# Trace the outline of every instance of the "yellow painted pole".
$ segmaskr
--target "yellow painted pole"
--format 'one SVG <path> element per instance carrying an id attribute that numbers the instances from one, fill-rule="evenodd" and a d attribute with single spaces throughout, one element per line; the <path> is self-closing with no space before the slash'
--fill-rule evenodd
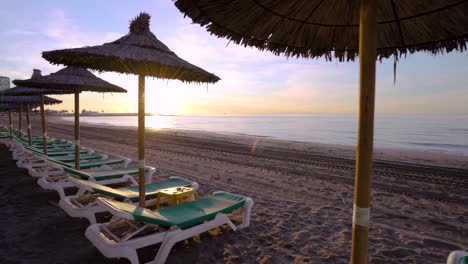
<path id="1" fill-rule="evenodd" d="M 28 139 L 28 143 L 31 147 L 32 143 L 32 129 L 30 119 L 30 113 L 29 104 L 26 104 L 26 117 L 27 123 Z"/>
<path id="2" fill-rule="evenodd" d="M 351 264 L 363 264 L 367 263 L 368 232 L 368 228 L 370 216 L 370 208 L 371 177 L 373 146 L 374 114 L 375 92 L 376 52 L 377 33 L 376 14 L 377 0 L 361 0 L 360 13 L 359 42 L 359 57 L 360 69 L 359 78 L 360 92 L 358 137 L 355 178 L 354 203 L 353 213 L 352 236 Z"/>
<path id="3" fill-rule="evenodd" d="M 144 172 L 145 164 L 145 104 L 145 75 L 140 74 L 138 81 L 138 88 L 139 86 L 138 93 L 138 148 L 139 170 L 139 206 L 144 208 L 145 204 L 145 170 Z"/>
<path id="4" fill-rule="evenodd" d="M 23 109 L 22 108 L 22 104 L 20 104 L 19 107 L 19 127 L 20 139 L 22 139 L 22 113 Z"/>
<path id="5" fill-rule="evenodd" d="M 45 120 L 44 100 L 44 96 L 42 93 L 40 96 L 40 103 L 41 119 L 42 125 L 43 143 L 43 151 L 44 155 L 48 155 L 48 149 L 47 134 L 47 130 Z"/>
<path id="6" fill-rule="evenodd" d="M 79 117 L 80 119 L 79 112 L 79 96 L 80 92 L 79 89 L 75 89 L 75 95 L 74 99 L 75 103 L 75 149 L 75 167 L 78 171 L 80 168 L 80 134 Z"/>
<path id="7" fill-rule="evenodd" d="M 12 119 L 11 110 L 8 111 L 9 121 L 9 136 L 12 137 Z"/>

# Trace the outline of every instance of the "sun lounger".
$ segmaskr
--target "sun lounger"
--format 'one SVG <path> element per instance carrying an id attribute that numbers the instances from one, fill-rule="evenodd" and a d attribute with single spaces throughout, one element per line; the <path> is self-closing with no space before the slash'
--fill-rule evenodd
<path id="1" fill-rule="evenodd" d="M 130 162 L 132 160 L 128 159 L 115 157 L 117 158 L 109 158 L 101 160 L 95 160 L 91 161 L 83 162 L 80 163 L 80 170 L 90 169 L 90 168 L 103 166 L 104 165 L 109 165 L 122 164 L 122 167 L 126 167 Z M 50 160 L 60 165 L 64 166 L 65 171 L 67 167 L 74 167 L 76 163 L 72 162 L 63 162 L 56 160 Z"/>
<path id="2" fill-rule="evenodd" d="M 61 163 L 65 163 L 68 168 L 70 163 L 75 160 L 75 155 L 66 155 L 53 157 L 49 157 L 41 155 L 42 156 L 36 156 L 28 157 L 24 159 L 17 161 L 16 166 L 27 169 L 41 167 L 45 167 L 50 165 L 49 161 L 61 164 Z M 104 154 L 99 153 L 95 153 L 90 155 L 89 154 L 81 155 L 79 160 L 83 163 L 84 162 L 102 160 L 106 160 L 109 156 Z"/>
<path id="3" fill-rule="evenodd" d="M 108 156 L 104 154 L 96 153 L 90 155 L 89 154 L 85 155 L 80 155 L 80 160 L 93 160 L 106 159 Z M 51 158 L 48 160 L 54 161 L 67 162 L 71 162 L 75 161 L 75 155 L 67 155 L 65 156 L 59 156 Z"/>
<path id="4" fill-rule="evenodd" d="M 249 226 L 251 210 L 253 206 L 253 199 L 246 197 L 224 192 L 215 192 L 211 196 L 179 205 L 153 211 L 132 205 L 102 198 L 97 198 L 99 203 L 115 216 L 110 223 L 94 224 L 87 228 L 85 235 L 104 256 L 111 258 L 118 258 L 123 257 L 129 259 L 132 264 L 139 264 L 137 249 L 158 243 L 162 243 L 153 263 L 164 263 L 172 247 L 176 243 L 225 224 L 229 225 L 233 230 Z M 226 214 L 232 212 L 237 209 L 242 209 L 243 223 L 236 227 Z M 121 238 L 111 230 L 113 225 L 119 224 L 127 223 L 132 228 Z M 152 228 L 153 232 L 136 238 L 139 233 Z"/>
<path id="5" fill-rule="evenodd" d="M 12 152 L 12 155 L 13 159 L 17 160 L 21 160 L 34 158 L 33 154 L 34 155 L 37 155 L 42 156 L 43 154 L 43 149 L 37 149 L 19 145 L 14 145 L 9 147 Z M 48 152 L 48 156 L 51 157 L 63 156 L 67 155 L 71 155 L 75 153 L 75 150 L 72 148 L 55 148 L 53 149 L 49 149 Z M 91 154 L 95 151 L 87 148 L 81 148 L 79 153 L 87 154 Z"/>
<path id="6" fill-rule="evenodd" d="M 74 145 L 71 143 L 61 143 L 55 144 L 55 143 L 53 144 L 47 144 L 48 151 L 49 150 L 61 149 L 68 148 L 73 148 Z M 38 145 L 34 145 L 34 143 L 31 147 L 38 149 L 43 150 L 43 146 L 42 144 Z"/>
<path id="7" fill-rule="evenodd" d="M 447 260 L 447 264 L 468 264 L 468 252 L 464 251 L 454 251 L 450 253 Z"/>
<path id="8" fill-rule="evenodd" d="M 125 182 L 130 182 L 134 185 L 138 184 L 133 175 L 138 175 L 138 166 L 130 167 L 114 169 L 110 169 L 97 171 L 82 171 L 71 168 L 63 168 L 69 175 L 62 174 L 51 177 L 41 177 L 37 182 L 43 189 L 54 190 L 58 192 L 61 198 L 65 197 L 64 188 L 75 187 L 74 183 L 70 182 L 68 175 L 90 181 L 94 182 L 98 182 L 103 185 Z M 145 171 L 146 182 L 150 183 L 152 177 L 155 172 L 155 168 L 146 166 Z"/>
<path id="9" fill-rule="evenodd" d="M 79 172 L 71 168 L 75 166 L 74 162 L 61 162 L 56 160 L 50 159 L 44 159 L 47 163 L 43 166 L 23 166 L 28 169 L 29 174 L 34 177 L 47 177 L 55 175 L 63 174 L 65 172 L 70 172 L 75 173 Z M 95 168 L 103 167 L 110 170 L 110 165 L 114 165 L 119 164 L 123 168 L 127 167 L 131 160 L 127 158 L 119 157 L 106 158 L 108 159 L 98 160 L 84 161 L 80 162 L 80 170 L 85 170 Z"/>
<path id="10" fill-rule="evenodd" d="M 75 217 L 83 217 L 88 219 L 91 224 L 95 224 L 96 220 L 95 213 L 106 212 L 106 209 L 98 204 L 96 200 L 97 196 L 103 196 L 120 201 L 131 203 L 138 203 L 139 193 L 138 186 L 134 186 L 119 188 L 113 188 L 99 184 L 95 182 L 85 181 L 73 178 L 68 180 L 80 189 L 75 195 L 62 197 L 59 202 L 59 206 L 70 216 Z M 198 183 L 177 177 L 172 177 L 169 179 L 157 182 L 151 183 L 145 185 L 147 205 L 153 203 L 157 197 L 158 192 L 163 189 L 175 187 L 191 187 L 198 190 Z"/>
<path id="11" fill-rule="evenodd" d="M 56 150 L 48 151 L 48 156 L 50 157 L 66 155 L 75 154 L 75 150 L 73 149 L 66 149 L 64 150 Z M 86 154 L 84 153 L 91 154 L 92 154 L 93 150 L 85 148 L 81 148 L 80 150 L 80 154 Z M 38 151 L 36 152 L 40 153 L 43 151 Z"/>
<path id="12" fill-rule="evenodd" d="M 62 145 L 68 146 L 74 144 L 70 141 L 61 139 L 49 139 L 48 138 L 47 143 L 48 146 L 55 145 L 59 146 Z M 33 146 L 39 147 L 43 147 L 43 140 L 37 142 L 33 142 Z"/>

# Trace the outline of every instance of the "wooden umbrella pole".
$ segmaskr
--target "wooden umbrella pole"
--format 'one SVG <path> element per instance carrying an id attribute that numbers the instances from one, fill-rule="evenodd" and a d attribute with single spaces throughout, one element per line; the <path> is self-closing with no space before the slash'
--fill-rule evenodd
<path id="1" fill-rule="evenodd" d="M 32 144 L 32 131 L 30 119 L 30 113 L 29 104 L 26 104 L 26 116 L 27 122 L 28 138 L 28 142 L 31 147 Z"/>
<path id="2" fill-rule="evenodd" d="M 360 89 L 359 122 L 356 164 L 353 217 L 352 234 L 351 264 L 363 264 L 367 263 L 368 226 L 370 217 L 370 198 L 371 176 L 373 145 L 374 112 L 375 92 L 376 52 L 377 31 L 376 30 L 376 0 L 361 0 L 360 13 L 359 43 L 360 71 L 359 79 Z"/>
<path id="3" fill-rule="evenodd" d="M 43 143 L 43 151 L 44 155 L 48 155 L 48 151 L 47 147 L 48 142 L 47 141 L 47 130 L 45 120 L 44 100 L 44 96 L 42 93 L 40 96 L 40 103 L 41 119 L 42 125 Z"/>
<path id="4" fill-rule="evenodd" d="M 145 204 L 145 144 L 145 85 L 145 75 L 139 74 L 138 85 L 138 144 L 139 176 L 139 206 L 144 208 Z"/>
<path id="5" fill-rule="evenodd" d="M 9 123 L 9 136 L 12 137 L 12 121 L 11 110 L 8 111 Z"/>
<path id="6" fill-rule="evenodd" d="M 20 134 L 19 136 L 21 140 L 22 137 L 22 113 L 23 109 L 22 108 L 22 104 L 19 104 L 19 111 L 18 109 L 19 115 L 19 134 Z"/>
<path id="7" fill-rule="evenodd" d="M 80 119 L 79 112 L 79 97 L 80 92 L 79 89 L 75 89 L 75 95 L 74 99 L 75 107 L 75 134 L 75 167 L 78 171 L 80 168 L 80 134 L 79 117 Z"/>

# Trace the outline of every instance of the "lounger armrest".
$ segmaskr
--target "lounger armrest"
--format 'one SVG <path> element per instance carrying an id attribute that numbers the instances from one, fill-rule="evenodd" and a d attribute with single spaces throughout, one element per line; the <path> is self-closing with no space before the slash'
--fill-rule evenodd
<path id="1" fill-rule="evenodd" d="M 146 183 L 152 183 L 152 178 L 156 171 L 156 168 L 155 167 L 145 166 L 146 174 L 145 172 Z"/>
<path id="2" fill-rule="evenodd" d="M 128 166 L 131 162 L 132 160 L 129 158 L 121 156 L 115 156 L 115 158 L 119 158 L 124 160 L 123 163 L 123 167 L 128 167 Z"/>
<path id="3" fill-rule="evenodd" d="M 133 215 L 127 212 L 125 212 L 116 208 L 110 203 L 111 201 L 105 198 L 99 197 L 97 199 L 97 203 L 103 208 L 115 216 L 126 219 L 133 220 L 135 220 L 134 219 Z M 126 205 L 134 207 L 136 209 L 135 210 L 139 207 L 130 204 L 126 204 Z M 114 201 L 112 202 L 119 203 L 115 201 Z"/>

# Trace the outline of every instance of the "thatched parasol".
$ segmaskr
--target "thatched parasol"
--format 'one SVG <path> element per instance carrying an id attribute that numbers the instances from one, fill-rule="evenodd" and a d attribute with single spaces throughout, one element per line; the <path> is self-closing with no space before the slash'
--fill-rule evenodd
<path id="1" fill-rule="evenodd" d="M 41 98 L 34 96 L 5 96 L 0 93 L 0 104 L 13 105 L 17 105 L 18 109 L 19 119 L 19 125 L 20 137 L 22 137 L 22 117 L 23 105 L 26 105 L 26 116 L 28 129 L 28 133 L 29 145 L 32 145 L 32 129 L 30 121 L 30 115 L 29 108 L 34 108 L 41 104 Z M 62 101 L 49 97 L 45 97 L 43 100 L 43 104 L 50 105 L 62 103 Z M 8 115 L 11 116 L 11 113 Z"/>
<path id="2" fill-rule="evenodd" d="M 219 77 L 191 64 L 180 58 L 158 39 L 149 29 L 150 17 L 147 13 L 141 12 L 130 24 L 130 32 L 123 37 L 115 41 L 98 46 L 43 52 L 43 57 L 52 63 L 59 64 L 71 65 L 94 69 L 100 71 L 111 71 L 123 73 L 139 74 L 138 116 L 138 137 L 139 179 L 139 206 L 145 206 L 145 184 L 144 169 L 145 165 L 144 146 L 145 116 L 145 102 L 144 98 L 145 84 L 145 76 L 149 76 L 166 79 L 176 79 L 188 82 L 199 82 L 213 83 L 219 81 Z"/>
<path id="3" fill-rule="evenodd" d="M 13 129 L 12 124 L 12 118 L 11 111 L 17 109 L 17 105 L 11 104 L 0 104 L 0 112 L 8 112 L 9 124 L 9 135 L 11 138 Z"/>
<path id="4" fill-rule="evenodd" d="M 9 124 L 9 132 L 10 138 L 12 135 L 13 128 L 12 125 L 12 117 L 11 112 L 14 110 L 18 109 L 18 106 L 15 104 L 0 104 L 0 112 L 8 112 Z M 33 106 L 30 107 L 38 107 L 33 105 Z"/>
<path id="5" fill-rule="evenodd" d="M 45 89 L 46 91 L 55 91 L 54 94 L 67 93 L 75 93 L 75 148 L 75 165 L 76 169 L 80 169 L 80 137 L 79 114 L 79 94 L 83 91 L 102 92 L 100 93 L 111 92 L 123 93 L 128 92 L 124 89 L 99 78 L 87 70 L 79 67 L 67 67 L 52 74 L 36 78 L 32 78 L 27 80 L 14 80 L 13 83 L 19 85 L 35 87 Z"/>
<path id="6" fill-rule="evenodd" d="M 255 47 L 261 50 L 268 50 L 278 55 L 312 58 L 324 57 L 328 60 L 351 61 L 356 59 L 359 53 L 360 63 L 360 98 L 359 121 L 355 184 L 355 199 L 353 215 L 353 230 L 352 263 L 367 263 L 367 238 L 370 213 L 370 182 L 373 146 L 373 133 L 375 90 L 375 60 L 393 56 L 396 62 L 400 56 L 419 51 L 435 54 L 456 50 L 464 52 L 468 38 L 468 0 L 433 0 L 429 1 L 415 0 L 349 0 L 345 1 L 305 0 L 282 1 L 278 0 L 174 0 L 176 6 L 196 23 L 206 27 L 208 31 L 217 36 L 226 38 L 235 43 Z"/>
<path id="7" fill-rule="evenodd" d="M 33 95 L 40 96 L 40 102 L 41 100 L 40 107 L 41 117 L 43 140 L 43 151 L 44 155 L 48 155 L 47 146 L 47 132 L 45 119 L 44 100 L 44 94 L 70 94 L 75 92 L 72 90 L 45 89 L 36 88 L 19 86 L 2 91 L 1 94 L 11 96 Z M 42 76 L 41 71 L 37 69 L 33 69 L 33 73 L 30 79 L 36 79 Z M 28 131 L 30 136 L 31 132 Z"/>

